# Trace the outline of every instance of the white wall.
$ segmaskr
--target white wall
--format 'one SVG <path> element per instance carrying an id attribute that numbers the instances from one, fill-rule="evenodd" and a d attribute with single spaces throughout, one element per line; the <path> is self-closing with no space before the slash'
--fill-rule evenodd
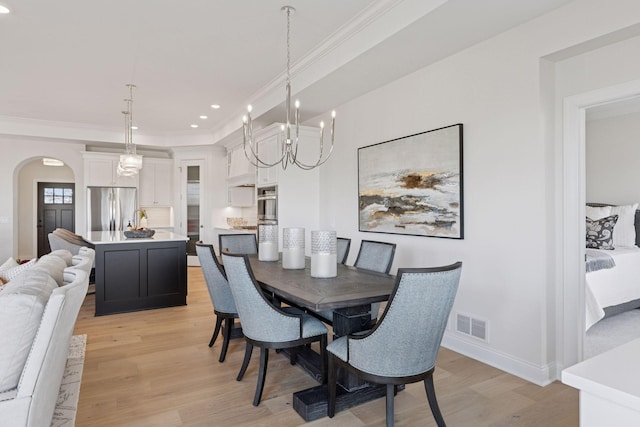
<path id="1" fill-rule="evenodd" d="M 19 240 L 18 245 L 18 257 L 22 259 L 30 259 L 37 256 L 37 235 L 36 231 L 37 219 L 37 182 L 64 182 L 71 183 L 76 182 L 72 170 L 67 165 L 60 167 L 44 166 L 39 158 L 26 164 L 20 169 L 18 187 L 19 191 L 18 210 L 20 214 L 17 219 Z M 73 197 L 77 197 L 76 191 Z"/>
<path id="2" fill-rule="evenodd" d="M 594 120 L 587 122 L 586 142 L 586 202 L 594 202 L 614 204 L 628 204 L 640 202 L 640 113 L 633 113 L 620 116 Z"/>
<path id="3" fill-rule="evenodd" d="M 557 263 L 548 263 L 559 255 L 547 253 L 555 248 L 558 226 L 552 221 L 557 202 L 554 167 L 557 157 L 550 131 L 555 123 L 543 120 L 555 117 L 545 110 L 556 83 L 548 79 L 554 68 L 542 70 L 541 59 L 547 55 L 640 21 L 640 3 L 623 0 L 605 3 L 595 0 L 575 2 L 336 108 L 340 119 L 336 125 L 337 145 L 333 157 L 322 169 L 320 191 L 323 226 L 335 228 L 340 235 L 353 238 L 350 264 L 354 260 L 360 240 L 365 238 L 396 242 L 398 247 L 393 268 L 441 265 L 459 260 L 464 263 L 461 283 L 454 310 L 488 320 L 489 343 L 469 339 L 449 330 L 445 339 L 446 345 L 538 383 L 545 383 L 554 378 L 555 289 L 563 284 L 550 283 L 556 276 Z M 357 232 L 357 148 L 458 122 L 464 123 L 464 192 L 465 240 L 454 240 Z M 614 52 L 613 58 L 638 64 L 637 56 Z"/>

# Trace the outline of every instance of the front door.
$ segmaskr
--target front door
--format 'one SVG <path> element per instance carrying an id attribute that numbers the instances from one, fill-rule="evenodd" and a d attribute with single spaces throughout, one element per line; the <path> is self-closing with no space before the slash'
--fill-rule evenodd
<path id="1" fill-rule="evenodd" d="M 75 183 L 56 183 L 38 182 L 38 211 L 37 238 L 38 242 L 37 255 L 39 257 L 51 251 L 47 235 L 57 228 L 63 228 L 75 232 Z"/>

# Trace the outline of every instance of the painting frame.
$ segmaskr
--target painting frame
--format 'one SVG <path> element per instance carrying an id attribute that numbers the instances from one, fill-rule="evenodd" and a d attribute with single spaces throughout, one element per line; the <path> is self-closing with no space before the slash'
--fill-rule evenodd
<path id="1" fill-rule="evenodd" d="M 358 219 L 359 231 L 364 232 L 458 239 L 464 239 L 463 154 L 463 123 L 446 126 L 358 148 Z"/>

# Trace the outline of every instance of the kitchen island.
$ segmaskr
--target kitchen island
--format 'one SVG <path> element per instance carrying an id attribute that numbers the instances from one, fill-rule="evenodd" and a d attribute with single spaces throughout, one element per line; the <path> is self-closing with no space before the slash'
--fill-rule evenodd
<path id="1" fill-rule="evenodd" d="M 95 245 L 96 256 L 95 261 L 96 315 L 102 315 L 182 305 L 186 305 L 187 287 L 187 268 L 186 245 L 189 238 L 159 229 L 152 238 L 126 238 L 122 231 L 89 232 L 83 238 Z"/>

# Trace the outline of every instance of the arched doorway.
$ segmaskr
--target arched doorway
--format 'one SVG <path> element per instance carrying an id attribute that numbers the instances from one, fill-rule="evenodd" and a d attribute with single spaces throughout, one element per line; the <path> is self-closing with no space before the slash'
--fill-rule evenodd
<path id="1" fill-rule="evenodd" d="M 75 185 L 75 175 L 73 171 L 68 165 L 56 166 L 45 165 L 42 158 L 35 158 L 21 165 L 17 175 L 18 204 L 17 227 L 18 253 L 20 258 L 33 258 L 39 255 L 38 244 L 38 183 L 62 184 L 62 183 Z M 54 185 L 48 188 L 55 188 L 58 186 Z M 73 200 L 75 205 L 75 190 Z"/>

